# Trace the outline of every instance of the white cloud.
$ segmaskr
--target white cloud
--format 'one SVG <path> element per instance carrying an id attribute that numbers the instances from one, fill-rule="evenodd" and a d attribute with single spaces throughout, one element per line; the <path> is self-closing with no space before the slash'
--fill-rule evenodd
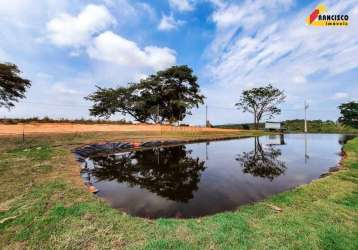
<path id="1" fill-rule="evenodd" d="M 103 0 L 105 5 L 110 9 L 112 14 L 117 17 L 120 17 L 117 22 L 119 26 L 125 26 L 134 25 L 141 22 L 143 19 L 147 19 L 154 20 L 156 17 L 156 12 L 148 3 L 126 0 Z M 130 22 L 127 21 L 130 20 Z"/>
<path id="2" fill-rule="evenodd" d="M 61 46 L 72 46 L 77 47 L 85 45 L 89 43 L 92 36 L 101 31 L 105 29 L 115 22 L 114 18 L 109 12 L 105 6 L 98 5 L 94 5 L 90 4 L 85 7 L 77 16 L 73 16 L 66 13 L 64 13 L 53 19 L 47 23 L 48 36 L 51 41 L 56 45 Z"/>
<path id="3" fill-rule="evenodd" d="M 158 26 L 158 29 L 162 31 L 168 31 L 179 28 L 177 27 L 181 25 L 184 23 L 184 22 L 180 20 L 174 20 L 176 19 L 172 16 L 174 15 L 167 16 L 163 14 L 160 22 Z"/>
<path id="4" fill-rule="evenodd" d="M 156 17 L 156 12 L 149 4 L 145 3 L 138 2 L 137 4 L 136 2 L 136 8 L 141 10 L 141 11 L 145 13 L 145 16 L 148 16 L 150 20 L 151 18 L 153 21 Z"/>
<path id="5" fill-rule="evenodd" d="M 311 98 L 313 107 L 318 110 L 326 109 L 325 113 L 314 112 L 316 116 L 334 115 L 336 110 L 336 104 L 332 102 L 332 96 L 342 88 L 335 78 L 352 71 L 357 72 L 358 66 L 358 38 L 356 31 L 358 16 L 355 12 L 355 1 L 338 2 L 333 0 L 324 2 L 330 11 L 339 9 L 339 13 L 349 13 L 350 26 L 346 27 L 314 27 L 308 26 L 303 22 L 314 6 L 309 6 L 299 12 L 280 12 L 287 9 L 290 1 L 280 1 L 285 8 L 280 9 L 266 1 L 246 1 L 240 5 L 234 4 L 227 4 L 223 7 L 218 7 L 213 16 L 217 29 L 216 37 L 207 51 L 207 58 L 210 62 L 207 67 L 208 78 L 212 83 L 209 89 L 205 90 L 208 94 L 208 101 L 215 105 L 230 107 L 237 99 L 243 89 L 270 83 L 284 90 L 288 97 L 285 106 L 289 108 L 302 103 L 302 98 Z M 254 13 L 260 15 L 260 11 L 264 18 L 248 23 L 241 19 Z M 357 86 L 345 86 L 353 91 L 358 91 Z M 344 98 L 344 94 L 340 93 L 335 97 Z M 291 115 L 293 111 L 288 111 L 284 115 Z M 332 112 L 327 112 L 327 108 L 331 108 Z"/>
<path id="6" fill-rule="evenodd" d="M 110 31 L 107 31 L 94 38 L 92 45 L 87 50 L 88 54 L 91 58 L 133 68 L 148 68 L 154 70 L 160 70 L 175 64 L 176 60 L 175 51 L 165 47 L 163 48 L 152 46 L 148 46 L 143 49 L 139 48 L 135 42 L 126 39 Z"/>
<path id="7" fill-rule="evenodd" d="M 302 75 L 295 75 L 297 76 L 293 76 L 293 82 L 298 83 L 306 83 L 307 81 L 307 79 Z"/>
<path id="8" fill-rule="evenodd" d="M 136 1 L 124 0 L 92 1 L 106 6 L 96 5 L 94 13 L 88 11 L 88 1 L 59 0 L 36 0 L 36 4 L 31 0 L 0 0 L 0 24 L 1 28 L 0 51 L 0 59 L 16 63 L 22 71 L 22 76 L 32 81 L 32 85 L 26 93 L 26 99 L 21 100 L 14 109 L 8 110 L 0 109 L 0 113 L 8 117 L 16 117 L 49 116 L 55 118 L 65 117 L 72 118 L 89 117 L 88 108 L 91 104 L 82 98 L 94 91 L 96 84 L 105 87 L 113 87 L 117 85 L 124 85 L 128 82 L 134 81 L 152 73 L 155 69 L 169 66 L 175 62 L 175 52 L 169 49 L 152 46 L 144 47 L 136 45 L 135 50 L 144 54 L 138 65 L 128 63 L 132 66 L 118 64 L 113 58 L 107 57 L 108 61 L 98 60 L 91 60 L 84 51 L 94 45 L 94 38 L 112 27 L 115 21 L 115 28 L 124 32 L 130 30 L 137 41 L 144 41 L 146 37 L 142 29 L 143 22 L 148 22 L 156 28 L 155 24 L 158 20 L 155 11 L 150 5 Z M 47 27 L 53 19 L 63 24 L 50 31 Z M 70 46 L 69 56 L 63 56 L 64 51 L 60 47 Z M 115 115 L 114 119 L 122 118 L 121 115 Z M 122 57 L 122 54 L 116 54 L 113 56 Z M 59 46 L 54 47 L 53 43 Z"/>
<path id="9" fill-rule="evenodd" d="M 69 6 L 68 0 L 59 1 L 49 0 L 38 0 L 35 5 L 33 0 L 14 0 L 10 1 L 4 0 L 0 0 L 0 27 L 1 31 L 0 48 L 0 52 L 2 51 L 6 52 L 2 60 L 10 61 L 22 65 L 25 60 L 30 56 L 38 55 L 44 53 L 44 44 L 39 42 L 45 35 L 45 31 L 43 28 L 50 17 L 56 16 L 60 13 L 66 11 Z M 31 65 L 35 62 L 31 59 Z"/>
<path id="10" fill-rule="evenodd" d="M 292 5 L 293 0 L 285 0 L 263 1 L 255 1 L 247 0 L 240 4 L 225 4 L 219 1 L 213 1 L 214 4 L 219 7 L 213 14 L 212 19 L 220 29 L 227 28 L 233 25 L 236 29 L 240 27 L 247 28 L 245 29 L 251 28 L 267 19 L 272 12 L 276 12 L 285 10 Z"/>
<path id="11" fill-rule="evenodd" d="M 233 35 L 226 44 L 223 44 L 224 50 L 219 50 L 215 57 L 220 59 L 213 64 L 213 73 L 220 78 L 224 77 L 232 82 L 231 77 L 238 80 L 243 80 L 246 82 L 255 82 L 261 79 L 270 79 L 281 81 L 299 82 L 303 83 L 308 76 L 320 71 L 325 70 L 332 74 L 336 74 L 358 67 L 358 61 L 351 55 L 357 55 L 358 51 L 358 37 L 355 36 L 354 23 L 350 26 L 341 28 L 323 28 L 309 27 L 303 24 L 304 19 L 308 10 L 304 11 L 293 17 L 288 21 L 275 21 L 262 26 L 257 30 L 257 34 L 253 35 L 249 32 L 243 32 L 238 36 Z M 346 9 L 350 9 L 347 3 Z"/>
<path id="12" fill-rule="evenodd" d="M 33 0 L 10 0 L 12 1 L 4 0 L 0 0 L 0 21 L 2 30 L 7 27 L 10 26 L 18 28 L 30 28 L 33 24 L 37 24 L 52 15 L 62 11 L 66 8 L 68 4 L 68 0 L 58 1 L 50 0 L 37 0 L 35 6 Z"/>
<path id="13" fill-rule="evenodd" d="M 170 7 L 179 11 L 190 11 L 194 10 L 194 6 L 192 2 L 188 0 L 169 0 Z"/>
<path id="14" fill-rule="evenodd" d="M 209 0 L 210 4 L 211 3 L 216 7 L 220 7 L 221 8 L 225 6 L 225 1 L 223 0 Z"/>
<path id="15" fill-rule="evenodd" d="M 336 100 L 341 99 L 345 99 L 349 98 L 349 94 L 345 92 L 338 92 L 334 94 L 333 99 L 338 99 Z"/>
<path id="16" fill-rule="evenodd" d="M 51 87 L 52 91 L 56 94 L 65 95 L 77 95 L 81 93 L 78 91 L 65 86 L 62 84 L 58 83 L 56 84 L 55 84 Z"/>

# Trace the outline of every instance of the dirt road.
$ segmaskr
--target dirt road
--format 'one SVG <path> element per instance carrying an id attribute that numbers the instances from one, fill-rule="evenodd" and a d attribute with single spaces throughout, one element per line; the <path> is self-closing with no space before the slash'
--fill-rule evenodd
<path id="1" fill-rule="evenodd" d="M 29 123 L 27 124 L 18 124 L 10 125 L 0 124 L 0 135 L 13 135 L 25 133 L 61 133 L 84 132 L 108 132 L 119 131 L 123 132 L 136 131 L 177 131 L 194 131 L 231 131 L 227 129 L 206 128 L 194 127 L 176 127 L 165 125 L 162 126 L 156 125 L 139 124 L 133 125 L 124 125 L 102 124 L 82 124 L 60 123 Z"/>

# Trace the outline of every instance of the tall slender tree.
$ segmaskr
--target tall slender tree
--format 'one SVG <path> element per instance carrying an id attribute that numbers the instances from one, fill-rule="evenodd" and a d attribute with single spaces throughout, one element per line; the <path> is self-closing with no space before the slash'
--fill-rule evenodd
<path id="1" fill-rule="evenodd" d="M 281 109 L 277 106 L 284 101 L 286 97 L 283 91 L 276 88 L 270 84 L 263 87 L 253 88 L 248 90 L 244 90 L 241 95 L 239 102 L 234 105 L 245 112 L 248 112 L 254 114 L 254 124 L 256 129 L 258 129 L 260 120 L 264 117 L 272 118 L 276 115 L 281 113 Z"/>

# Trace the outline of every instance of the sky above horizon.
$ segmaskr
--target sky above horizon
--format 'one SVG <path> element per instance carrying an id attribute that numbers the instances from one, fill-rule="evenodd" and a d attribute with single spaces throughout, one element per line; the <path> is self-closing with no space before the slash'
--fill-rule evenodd
<path id="1" fill-rule="evenodd" d="M 0 61 L 18 64 L 24 78 L 32 80 L 32 85 L 26 94 L 27 98 L 20 101 L 11 111 L 0 107 L 0 117 L 16 118 L 14 117 L 89 118 L 88 108 L 92 104 L 82 99 L 95 90 L 95 85 L 106 87 L 124 86 L 129 82 L 137 81 L 147 75 L 174 65 L 187 65 L 194 70 L 208 106 L 208 118 L 214 124 L 252 122 L 252 116 L 235 109 L 234 105 L 244 89 L 270 84 L 285 91 L 287 98 L 282 106 L 282 113 L 273 120 L 303 119 L 303 104 L 305 99 L 309 102 L 308 119 L 336 120 L 340 115 L 337 106 L 341 103 L 358 99 L 358 0 L 332 1 L 305 1 L 283 0 L 264 1 L 184 0 L 66 0 L 37 0 L 35 5 L 32 0 L 0 0 Z M 306 25 L 305 19 L 319 3 L 325 3 L 330 14 L 349 14 L 349 27 L 316 27 Z M 205 106 L 192 110 L 193 115 L 187 118 L 186 123 L 205 124 Z M 118 119 L 122 116 L 116 115 L 111 119 Z"/>

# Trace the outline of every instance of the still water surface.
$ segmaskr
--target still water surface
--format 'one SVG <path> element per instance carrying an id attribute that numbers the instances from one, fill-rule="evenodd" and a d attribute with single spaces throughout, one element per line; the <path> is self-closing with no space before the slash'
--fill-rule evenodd
<path id="1" fill-rule="evenodd" d="M 83 179 L 92 183 L 99 190 L 98 195 L 106 200 L 114 207 L 132 215 L 151 218 L 168 217 L 180 217 L 185 218 L 203 216 L 225 211 L 234 210 L 241 205 L 257 201 L 316 179 L 337 165 L 340 159 L 342 144 L 345 140 L 345 136 L 333 134 L 291 134 L 283 136 L 265 136 L 261 137 L 199 143 L 150 149 L 91 157 L 86 160 L 87 170 L 82 172 Z"/>

